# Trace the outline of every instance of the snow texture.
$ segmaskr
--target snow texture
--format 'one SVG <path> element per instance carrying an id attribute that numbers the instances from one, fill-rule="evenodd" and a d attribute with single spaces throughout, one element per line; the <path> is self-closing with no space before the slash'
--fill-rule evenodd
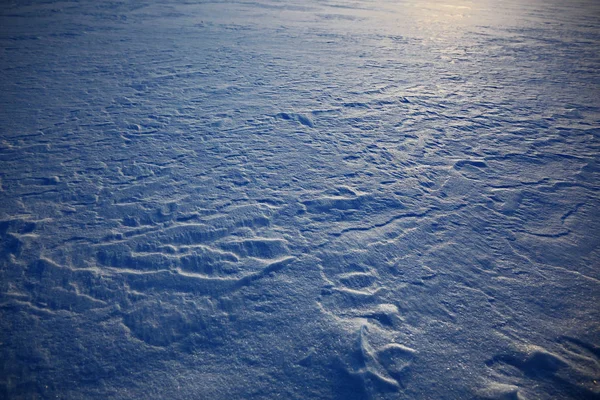
<path id="1" fill-rule="evenodd" d="M 0 392 L 1 399 L 599 399 L 600 392 L 600 5 L 597 1 L 339 0 L 240 1 L 130 0 L 103 1 L 3 0 L 0 10 Z"/>

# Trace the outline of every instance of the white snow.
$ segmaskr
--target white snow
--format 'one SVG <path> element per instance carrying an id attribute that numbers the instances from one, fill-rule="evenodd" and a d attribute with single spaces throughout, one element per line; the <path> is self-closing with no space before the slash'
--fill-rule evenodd
<path id="1" fill-rule="evenodd" d="M 600 394 L 600 76 L 600 6 L 596 1 L 340 0 L 185 1 L 181 0 L 57 1 L 5 1 L 0 13 L 0 398 L 173 399 L 487 399 L 598 398 Z"/>

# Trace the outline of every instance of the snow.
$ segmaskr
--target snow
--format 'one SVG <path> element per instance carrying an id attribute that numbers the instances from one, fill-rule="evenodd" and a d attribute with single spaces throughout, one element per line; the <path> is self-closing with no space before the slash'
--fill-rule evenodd
<path id="1" fill-rule="evenodd" d="M 32 0 L 3 3 L 0 17 L 0 398 L 347 399 L 476 399 L 596 398 L 600 397 L 600 96 L 600 7 L 596 1 L 548 1 L 268 0 L 246 1 L 121 0 L 111 2 Z"/>

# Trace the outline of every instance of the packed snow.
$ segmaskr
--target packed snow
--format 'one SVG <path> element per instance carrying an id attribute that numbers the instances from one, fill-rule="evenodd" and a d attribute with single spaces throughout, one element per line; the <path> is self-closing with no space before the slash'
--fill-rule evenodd
<path id="1" fill-rule="evenodd" d="M 597 1 L 341 0 L 139 0 L 93 1 L 22 0 L 2 2 L 0 14 L 0 399 L 600 399 L 600 5 Z"/>

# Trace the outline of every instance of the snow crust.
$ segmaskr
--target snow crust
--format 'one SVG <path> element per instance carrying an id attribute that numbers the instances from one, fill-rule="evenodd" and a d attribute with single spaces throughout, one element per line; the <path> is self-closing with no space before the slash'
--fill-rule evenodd
<path id="1" fill-rule="evenodd" d="M 600 395 L 600 95 L 600 7 L 596 1 L 333 0 L 181 1 L 170 0 L 70 1 L 4 1 L 0 16 L 0 399 L 133 399 L 597 399 Z"/>

